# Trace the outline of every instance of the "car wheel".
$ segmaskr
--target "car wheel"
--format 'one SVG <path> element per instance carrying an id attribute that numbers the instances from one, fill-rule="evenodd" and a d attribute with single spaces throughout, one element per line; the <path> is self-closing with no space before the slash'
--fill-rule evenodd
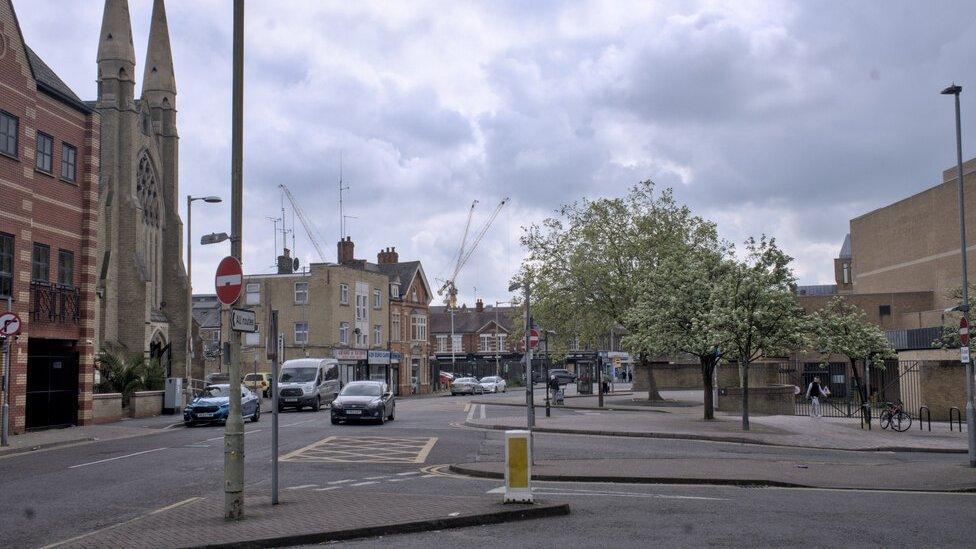
<path id="1" fill-rule="evenodd" d="M 260 406 L 258 406 L 252 416 L 252 422 L 258 422 L 260 417 Z"/>
<path id="2" fill-rule="evenodd" d="M 317 396 L 312 407 L 312 411 L 314 412 L 318 412 L 321 408 L 321 403 L 320 398 L 321 397 Z"/>
<path id="3" fill-rule="evenodd" d="M 333 425 L 337 425 L 341 422 L 335 417 L 331 417 L 331 422 Z"/>
<path id="4" fill-rule="evenodd" d="M 277 408 L 278 413 L 284 412 L 285 408 L 284 406 L 279 404 L 279 405 Z"/>

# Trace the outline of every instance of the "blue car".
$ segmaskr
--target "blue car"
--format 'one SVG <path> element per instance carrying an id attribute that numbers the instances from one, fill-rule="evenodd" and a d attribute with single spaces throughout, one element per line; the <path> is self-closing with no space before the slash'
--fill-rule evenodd
<path id="1" fill-rule="evenodd" d="M 200 423 L 226 423 L 229 411 L 230 389 L 230 384 L 217 384 L 208 386 L 183 409 L 184 425 L 191 427 Z M 241 406 L 243 418 L 256 422 L 260 419 L 260 399 L 246 387 L 242 385 L 240 388 L 242 392 L 242 399 Z"/>

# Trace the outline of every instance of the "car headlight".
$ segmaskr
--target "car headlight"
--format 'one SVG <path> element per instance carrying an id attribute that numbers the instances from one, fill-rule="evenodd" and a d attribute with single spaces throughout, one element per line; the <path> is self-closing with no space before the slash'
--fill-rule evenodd
<path id="1" fill-rule="evenodd" d="M 369 404 L 369 408 L 372 409 L 376 409 L 380 407 L 381 407 L 382 403 L 378 401 L 374 401 Z"/>
<path id="2" fill-rule="evenodd" d="M 331 405 L 332 408 L 335 409 L 342 409 L 342 405 L 341 403 L 334 400 Z"/>

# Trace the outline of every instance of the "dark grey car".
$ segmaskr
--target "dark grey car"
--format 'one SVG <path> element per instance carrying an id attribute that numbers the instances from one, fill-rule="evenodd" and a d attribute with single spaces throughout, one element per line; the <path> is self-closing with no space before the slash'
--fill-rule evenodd
<path id="1" fill-rule="evenodd" d="M 347 384 L 331 403 L 331 423 L 336 424 L 347 421 L 374 421 L 381 424 L 395 419 L 395 396 L 390 392 L 386 383 L 377 381 L 355 381 Z"/>

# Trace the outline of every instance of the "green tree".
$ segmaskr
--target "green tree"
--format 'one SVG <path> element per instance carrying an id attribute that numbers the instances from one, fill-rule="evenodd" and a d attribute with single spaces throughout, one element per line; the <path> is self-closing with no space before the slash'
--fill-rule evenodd
<path id="1" fill-rule="evenodd" d="M 933 346 L 945 349 L 958 349 L 961 345 L 959 334 L 959 323 L 962 313 L 958 312 L 944 315 L 943 320 L 943 331 L 939 338 L 933 341 Z M 947 292 L 946 296 L 951 302 L 962 303 L 962 286 L 953 289 Z M 976 311 L 976 286 L 970 285 L 969 296 L 969 311 Z"/>
<path id="2" fill-rule="evenodd" d="M 712 294 L 711 323 L 728 346 L 726 353 L 738 361 L 742 394 L 742 428 L 749 431 L 749 364 L 766 357 L 783 355 L 803 346 L 806 340 L 806 322 L 792 292 L 796 282 L 789 266 L 792 259 L 778 248 L 774 239 L 763 236 L 758 241 L 752 237 L 745 242 L 744 256 L 731 261 Z"/>
<path id="3" fill-rule="evenodd" d="M 695 218 L 689 220 L 685 241 L 676 243 L 640 283 L 638 299 L 626 317 L 626 323 L 629 333 L 624 340 L 627 345 L 646 350 L 652 354 L 674 357 L 680 355 L 692 355 L 700 362 L 704 391 L 704 419 L 714 419 L 713 384 L 714 370 L 723 349 L 727 348 L 726 334 L 715 325 L 716 318 L 712 313 L 712 295 L 729 267 L 728 252 L 719 242 L 715 225 L 710 222 Z"/>
<path id="4" fill-rule="evenodd" d="M 122 394 L 123 405 L 128 405 L 131 396 L 134 392 L 142 390 L 160 390 L 164 388 L 165 378 L 165 370 L 157 359 L 149 359 L 140 353 L 134 353 L 127 356 L 121 353 L 115 353 L 104 351 L 98 357 L 96 366 L 100 375 L 100 381 L 95 390 L 101 393 L 116 392 Z"/>
<path id="5" fill-rule="evenodd" d="M 556 332 L 563 341 L 578 336 L 581 345 L 596 348 L 607 339 L 611 329 L 626 325 L 626 315 L 638 298 L 639 281 L 648 275 L 660 261 L 663 252 L 682 239 L 684 230 L 692 216 L 688 208 L 675 202 L 670 188 L 658 193 L 651 181 L 643 181 L 630 189 L 626 196 L 583 201 L 563 206 L 556 216 L 525 228 L 521 242 L 528 252 L 516 281 L 532 280 L 532 312 L 536 322 Z M 648 348 L 634 347 L 627 350 L 638 355 L 640 364 L 648 371 Z M 649 399 L 658 400 L 660 396 L 650 374 Z"/>
<path id="6" fill-rule="evenodd" d="M 884 368 L 884 359 L 896 357 L 894 349 L 882 330 L 876 325 L 868 321 L 866 313 L 860 308 L 847 302 L 842 296 L 833 297 L 822 309 L 814 312 L 811 316 L 814 339 L 818 351 L 825 355 L 836 354 L 845 356 L 850 361 L 853 375 L 862 403 L 866 400 L 863 383 L 855 366 L 860 360 L 865 368 L 873 367 Z"/>

